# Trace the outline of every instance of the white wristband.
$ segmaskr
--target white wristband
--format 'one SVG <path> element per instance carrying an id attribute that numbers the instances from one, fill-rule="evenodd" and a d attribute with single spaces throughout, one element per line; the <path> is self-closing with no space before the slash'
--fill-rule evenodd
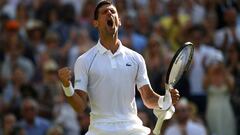
<path id="1" fill-rule="evenodd" d="M 74 89 L 71 82 L 70 83 L 69 87 L 64 87 L 62 84 L 62 87 L 66 96 L 69 97 L 73 95 L 74 93 Z"/>
<path id="2" fill-rule="evenodd" d="M 166 110 L 170 108 L 172 104 L 171 94 L 170 94 L 169 90 L 166 90 L 166 92 L 165 96 L 160 96 L 158 100 L 158 106 L 159 106 L 161 110 Z"/>

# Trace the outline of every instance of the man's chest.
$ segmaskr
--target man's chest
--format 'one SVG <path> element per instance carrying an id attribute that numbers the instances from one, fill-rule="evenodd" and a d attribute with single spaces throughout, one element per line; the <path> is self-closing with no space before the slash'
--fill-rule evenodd
<path id="1" fill-rule="evenodd" d="M 138 64 L 129 56 L 117 55 L 119 56 L 104 55 L 100 55 L 102 56 L 96 57 L 96 58 L 89 69 L 89 76 L 90 82 L 94 82 L 99 81 L 106 83 L 128 83 L 125 81 L 129 81 L 133 82 L 135 81 L 138 70 Z"/>

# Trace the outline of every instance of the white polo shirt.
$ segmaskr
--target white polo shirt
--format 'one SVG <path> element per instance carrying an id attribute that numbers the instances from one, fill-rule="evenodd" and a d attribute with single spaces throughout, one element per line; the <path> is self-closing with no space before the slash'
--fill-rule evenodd
<path id="1" fill-rule="evenodd" d="M 91 110 L 91 122 L 115 122 L 130 121 L 134 120 L 139 122 L 139 118 L 137 116 L 137 111 L 135 99 L 135 84 L 139 88 L 146 84 L 150 84 L 148 79 L 147 72 L 144 59 L 141 55 L 133 51 L 122 45 L 119 39 L 119 48 L 114 54 L 109 50 L 102 46 L 100 42 L 95 46 L 85 53 L 78 58 L 75 64 L 74 72 L 75 76 L 75 90 L 82 90 L 88 94 L 90 100 Z"/>

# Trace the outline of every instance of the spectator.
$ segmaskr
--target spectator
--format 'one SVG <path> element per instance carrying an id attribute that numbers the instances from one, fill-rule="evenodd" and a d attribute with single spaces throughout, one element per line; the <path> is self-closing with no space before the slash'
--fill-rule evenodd
<path id="1" fill-rule="evenodd" d="M 52 57 L 55 61 L 59 62 L 60 60 L 59 60 L 60 56 L 62 58 L 60 52 L 60 38 L 58 34 L 56 32 L 52 31 L 48 31 L 45 36 L 45 40 L 44 38 L 46 50 L 45 50 L 49 55 L 51 59 Z M 62 61 L 63 61 L 62 59 L 61 62 Z"/>
<path id="2" fill-rule="evenodd" d="M 203 24 L 206 29 L 206 35 L 204 40 L 206 44 L 213 46 L 214 46 L 214 38 L 216 30 L 217 24 L 216 15 L 214 14 L 210 14 L 206 15 L 204 22 L 203 23 Z"/>
<path id="3" fill-rule="evenodd" d="M 198 113 L 198 109 L 197 106 L 193 103 L 189 101 L 189 105 L 190 115 L 190 119 L 195 122 L 200 123 L 204 125 L 204 123 L 203 118 L 202 120 Z"/>
<path id="4" fill-rule="evenodd" d="M 2 133 L 0 133 L 2 135 L 11 135 L 11 133 L 16 123 L 16 118 L 14 114 L 9 113 L 7 114 L 3 117 L 3 122 Z"/>
<path id="5" fill-rule="evenodd" d="M 235 82 L 235 87 L 236 89 L 232 92 L 231 97 L 232 104 L 234 109 L 237 123 L 238 134 L 240 134 L 240 53 L 239 53 L 240 51 L 237 46 L 240 46 L 238 45 L 233 45 L 228 49 L 227 54 L 227 58 L 226 65 L 229 72 L 233 75 Z"/>
<path id="6" fill-rule="evenodd" d="M 93 14 L 96 2 L 95 0 L 86 0 L 83 6 L 82 13 L 81 11 L 81 15 L 78 19 L 78 22 L 80 26 L 80 27 L 85 28 L 87 28 L 89 32 L 91 39 L 95 42 L 99 41 L 98 40 L 98 33 L 96 29 L 91 25 L 92 21 L 92 14 Z"/>
<path id="7" fill-rule="evenodd" d="M 196 104 L 200 111 L 201 115 L 204 115 L 205 111 L 206 101 L 206 97 L 205 92 L 202 86 L 202 81 L 204 74 L 204 69 L 203 60 L 207 53 L 205 52 L 209 50 L 209 49 L 207 46 L 203 45 L 203 39 L 205 35 L 205 31 L 204 27 L 197 25 L 198 26 L 193 26 L 189 29 L 190 41 L 193 42 L 193 43 L 195 47 L 193 59 L 193 63 L 191 68 L 190 69 L 189 74 L 190 92 L 190 99 Z"/>
<path id="8" fill-rule="evenodd" d="M 53 120 L 53 111 L 55 100 L 60 94 L 61 90 L 61 85 L 58 79 L 57 74 L 58 65 L 57 64 L 55 61 L 50 59 L 50 60 L 45 61 L 43 65 L 43 72 L 42 70 L 43 78 L 42 83 L 38 83 L 36 87 L 37 90 L 39 95 L 39 115 L 50 120 Z"/>
<path id="9" fill-rule="evenodd" d="M 8 81 L 4 89 L 3 90 L 3 95 L 4 105 L 6 109 L 12 111 L 18 115 L 18 116 L 20 115 L 19 112 L 20 108 L 19 107 L 21 103 L 22 99 L 21 87 L 25 84 L 26 84 L 26 77 L 22 69 L 18 67 L 15 67 L 13 70 L 12 77 L 11 75 L 11 80 Z"/>
<path id="10" fill-rule="evenodd" d="M 210 131 L 211 134 L 224 135 L 236 135 L 236 126 L 233 109 L 230 103 L 230 92 L 234 90 L 234 82 L 233 78 L 226 69 L 223 63 L 219 62 L 220 63 L 215 63 L 211 65 L 210 64 L 204 79 L 204 86 L 207 92 L 208 96 L 206 118 Z"/>
<path id="11" fill-rule="evenodd" d="M 59 6 L 53 5 L 54 6 L 50 6 L 49 9 L 46 10 L 46 15 L 45 15 L 46 17 L 42 18 L 46 21 L 44 21 L 48 28 L 50 30 L 54 31 L 60 24 L 60 15 L 59 10 L 60 10 Z"/>
<path id="12" fill-rule="evenodd" d="M 164 74 L 163 74 L 167 69 L 167 67 L 163 66 L 163 61 L 165 57 L 163 54 L 163 51 L 160 40 L 156 37 L 157 36 L 152 35 L 149 40 L 149 42 L 147 48 L 145 49 L 144 56 L 145 58 L 148 71 L 149 78 L 152 85 L 153 89 L 155 89 L 159 90 L 164 88 L 164 82 L 165 82 L 164 78 Z"/>
<path id="13" fill-rule="evenodd" d="M 160 19 L 160 24 L 166 31 L 167 35 L 167 39 L 170 44 L 169 44 L 171 49 L 175 51 L 176 51 L 179 46 L 180 46 L 179 37 L 181 37 L 181 30 L 183 27 L 184 26 L 188 24 L 190 19 L 188 15 L 186 14 L 179 14 L 179 6 L 180 2 L 179 1 L 171 0 L 167 3 L 168 11 L 168 15 L 161 18 Z"/>
<path id="14" fill-rule="evenodd" d="M 46 50 L 46 48 L 43 43 L 43 39 L 45 32 L 43 24 L 44 23 L 39 20 L 38 20 L 32 19 L 34 20 L 29 20 L 26 24 L 25 30 L 27 35 L 27 45 L 25 51 L 25 56 L 32 60 L 35 64 L 39 61 L 38 60 L 39 54 Z"/>
<path id="15" fill-rule="evenodd" d="M 182 1 L 183 7 L 184 8 L 182 12 L 184 12 L 184 14 L 188 14 L 191 18 L 191 20 L 192 24 L 197 25 L 195 24 L 200 24 L 204 21 L 206 13 L 205 9 L 202 4 L 203 3 L 198 2 L 200 1 L 192 0 L 186 0 L 186 2 L 184 1 L 183 3 Z"/>
<path id="16" fill-rule="evenodd" d="M 149 0 L 148 7 L 148 9 L 147 9 L 149 13 L 150 21 L 153 22 L 157 22 L 157 20 L 161 17 L 159 16 L 163 15 L 163 4 L 161 4 L 161 2 L 157 0 Z"/>
<path id="17" fill-rule="evenodd" d="M 234 8 L 235 10 L 239 10 L 239 7 L 237 5 L 237 0 L 219 0 L 221 1 L 216 1 L 215 5 L 216 3 L 215 11 L 217 14 L 218 20 L 217 18 L 218 24 L 218 29 L 222 28 L 227 25 L 225 21 L 225 18 L 221 17 L 224 16 L 225 13 L 224 12 L 229 9 Z M 230 16 L 229 18 L 231 18 Z"/>
<path id="18" fill-rule="evenodd" d="M 151 24 L 148 12 L 145 10 L 140 9 L 142 10 L 138 11 L 138 18 L 137 16 L 138 27 L 137 25 L 138 29 L 136 29 L 137 32 L 142 35 L 146 37 L 149 37 L 151 33 L 152 29 L 151 25 L 149 24 Z"/>
<path id="19" fill-rule="evenodd" d="M 2 25 L 6 27 L 3 27 L 3 31 L 6 32 L 2 35 L 5 36 L 5 41 L 6 39 L 6 38 L 10 37 L 13 36 L 11 37 L 17 36 L 20 34 L 18 33 L 20 28 L 20 23 L 16 20 L 10 20 L 6 21 L 5 25 Z"/>
<path id="20" fill-rule="evenodd" d="M 9 37 L 5 45 L 5 58 L 2 65 L 1 72 L 2 77 L 7 80 L 10 80 L 11 74 L 12 76 L 12 71 L 13 67 L 19 66 L 20 67 L 24 70 L 24 72 L 26 75 L 26 79 L 28 80 L 32 79 L 32 78 L 34 71 L 34 67 L 32 62 L 28 59 L 23 56 L 22 53 L 24 51 L 24 47 L 23 44 L 20 39 L 16 36 L 11 36 L 13 37 Z"/>
<path id="21" fill-rule="evenodd" d="M 81 28 L 83 29 L 77 29 L 76 31 L 72 31 L 72 38 L 70 38 L 69 44 L 71 44 L 71 48 L 69 49 L 68 56 L 68 63 L 69 67 L 74 67 L 74 63 L 78 57 L 84 53 L 91 48 L 94 43 L 91 39 L 89 33 L 87 29 Z"/>
<path id="22" fill-rule="evenodd" d="M 0 54 L 1 52 L 0 57 L 1 61 L 0 63 L 2 64 L 4 60 L 6 51 L 6 46 L 5 46 L 8 41 L 9 37 L 16 37 L 20 34 L 18 33 L 19 31 L 19 23 L 15 20 L 10 20 L 9 17 L 3 14 L 0 19 L 1 24 L 0 43 L 1 43 L 0 50 Z"/>
<path id="23" fill-rule="evenodd" d="M 24 99 L 21 106 L 21 110 L 23 118 L 19 123 L 19 125 L 25 129 L 27 134 L 28 135 L 45 135 L 50 126 L 50 123 L 46 119 L 39 117 L 37 113 L 38 113 L 38 107 L 39 109 L 38 103 L 34 100 L 29 98 L 25 98 L 27 99 Z"/>
<path id="24" fill-rule="evenodd" d="M 75 13 L 75 11 L 73 5 L 69 4 L 65 4 L 61 6 L 60 14 L 61 14 L 60 18 L 61 22 L 59 26 L 53 31 L 56 31 L 59 35 L 60 39 L 60 43 L 64 43 L 69 39 L 70 31 L 72 27 L 76 26 Z M 63 45 L 65 44 L 60 44 Z"/>
<path id="25" fill-rule="evenodd" d="M 93 10 L 95 6 L 95 3 L 97 3 L 93 0 L 85 0 L 85 1 L 82 8 L 81 16 L 77 19 L 80 19 L 78 20 L 79 22 L 82 27 L 87 28 L 92 27 L 91 24 L 92 17 L 91 15 L 93 14 L 94 10 Z"/>
<path id="26" fill-rule="evenodd" d="M 236 84 L 237 89 L 240 89 L 240 43 L 235 43 L 227 50 L 227 54 L 226 65 L 228 70 L 234 77 Z"/>
<path id="27" fill-rule="evenodd" d="M 19 34 L 24 41 L 25 41 L 27 37 L 26 33 L 27 34 L 25 30 L 27 24 L 30 18 L 29 12 L 28 11 L 27 4 L 22 1 L 19 1 L 16 6 L 16 17 L 15 17 L 17 22 L 19 23 Z"/>
<path id="28" fill-rule="evenodd" d="M 79 123 L 78 123 L 77 119 L 77 115 L 78 115 L 69 104 L 65 101 L 63 93 L 60 94 L 55 102 L 54 111 L 54 121 L 55 123 L 62 126 L 64 130 L 64 135 L 79 135 L 80 131 Z"/>
<path id="29" fill-rule="evenodd" d="M 182 98 L 176 106 L 176 113 L 175 111 L 176 122 L 169 126 L 166 130 L 164 134 L 165 135 L 207 135 L 205 127 L 201 124 L 193 121 L 190 119 L 190 115 L 189 104 L 187 100 L 183 98 Z"/>
<path id="30" fill-rule="evenodd" d="M 119 34 L 125 35 L 119 38 L 123 39 L 123 44 L 125 44 L 126 42 L 126 46 L 133 49 L 134 50 L 140 53 L 143 53 L 144 50 L 147 45 L 147 37 L 140 33 L 137 33 L 135 30 L 134 25 L 135 21 L 134 23 L 134 18 L 128 15 L 126 15 L 123 19 L 123 26 L 125 27 L 124 31 L 121 31 L 123 32 Z"/>
<path id="31" fill-rule="evenodd" d="M 125 0 L 118 0 L 117 4 L 116 2 L 116 7 L 118 11 L 120 18 L 122 18 L 122 15 L 127 14 L 125 13 L 129 12 L 129 10 L 127 6 L 127 1 Z"/>
<path id="32" fill-rule="evenodd" d="M 235 8 L 229 8 L 231 9 L 226 9 L 224 12 L 224 20 L 226 24 L 226 26 L 216 32 L 215 37 L 215 46 L 221 50 L 222 50 L 224 54 L 226 49 L 227 50 L 230 46 L 231 44 L 232 46 L 234 42 L 239 43 L 240 41 L 240 26 L 237 25 L 237 12 Z"/>

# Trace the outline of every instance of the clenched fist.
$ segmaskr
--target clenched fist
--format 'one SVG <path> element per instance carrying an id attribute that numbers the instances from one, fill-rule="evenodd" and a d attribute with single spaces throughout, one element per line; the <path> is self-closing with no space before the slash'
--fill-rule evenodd
<path id="1" fill-rule="evenodd" d="M 173 105 L 174 105 L 179 101 L 180 97 L 179 91 L 177 89 L 173 89 L 171 90 L 170 90 L 172 101 Z"/>
<path id="2" fill-rule="evenodd" d="M 59 78 L 62 83 L 64 87 L 69 87 L 71 78 L 72 78 L 72 73 L 69 67 L 66 67 L 62 68 L 58 70 L 58 74 Z"/>

